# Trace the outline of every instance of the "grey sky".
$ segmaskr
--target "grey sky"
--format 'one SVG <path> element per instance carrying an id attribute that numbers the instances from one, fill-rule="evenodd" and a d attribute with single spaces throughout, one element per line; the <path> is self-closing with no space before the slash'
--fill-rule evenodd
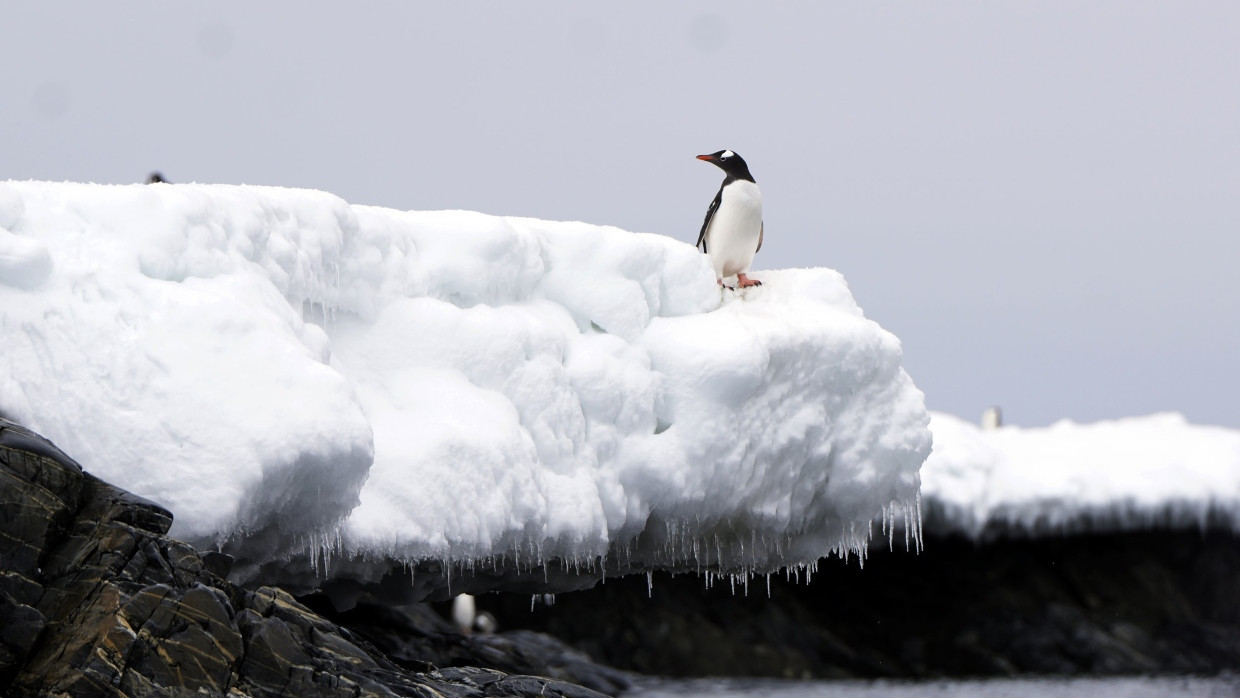
<path id="1" fill-rule="evenodd" d="M 255 183 L 325 189 L 350 201 L 410 209 L 460 208 L 552 219 L 574 219 L 669 235 L 692 244 L 721 174 L 693 156 L 729 147 L 745 156 L 764 193 L 767 237 L 754 268 L 827 265 L 843 272 L 865 311 L 904 340 L 906 367 L 933 408 L 975 419 L 988 404 L 1002 404 L 1009 422 L 1038 426 L 1065 417 L 1087 421 L 1167 410 L 1183 411 L 1192 421 L 1240 426 L 1240 2 L 979 2 L 699 3 L 123 3 L 6 3 L 0 11 L 0 178 L 132 182 L 159 168 L 172 181 Z"/>

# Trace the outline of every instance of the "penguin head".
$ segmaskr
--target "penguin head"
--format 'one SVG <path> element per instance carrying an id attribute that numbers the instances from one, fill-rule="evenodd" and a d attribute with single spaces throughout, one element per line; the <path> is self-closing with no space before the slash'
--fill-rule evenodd
<path id="1" fill-rule="evenodd" d="M 725 171 L 730 178 L 742 179 L 753 181 L 753 178 L 749 171 L 747 164 L 740 155 L 730 150 L 722 150 L 711 154 L 698 155 L 697 159 L 710 162 Z"/>

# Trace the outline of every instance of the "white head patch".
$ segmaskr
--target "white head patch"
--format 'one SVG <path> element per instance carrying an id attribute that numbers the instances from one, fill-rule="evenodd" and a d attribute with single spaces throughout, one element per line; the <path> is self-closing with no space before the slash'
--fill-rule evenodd
<path id="1" fill-rule="evenodd" d="M 725 150 L 721 156 L 721 159 L 724 159 L 729 158 L 734 156 L 733 152 L 729 150 Z"/>

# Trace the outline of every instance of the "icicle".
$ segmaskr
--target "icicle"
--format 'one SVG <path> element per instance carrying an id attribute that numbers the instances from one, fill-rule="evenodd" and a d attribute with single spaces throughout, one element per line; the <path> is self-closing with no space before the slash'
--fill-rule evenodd
<path id="1" fill-rule="evenodd" d="M 648 589 L 648 598 L 652 598 L 653 584 L 653 576 L 652 571 L 648 570 L 646 573 Z"/>
<path id="2" fill-rule="evenodd" d="M 884 507 L 884 527 L 886 531 L 889 543 L 889 551 L 894 551 L 894 511 L 889 507 Z"/>
<path id="3" fill-rule="evenodd" d="M 911 528 L 909 520 L 909 507 L 904 507 L 904 549 L 909 550 L 909 535 L 911 532 Z"/>
<path id="4" fill-rule="evenodd" d="M 921 493 L 918 491 L 915 498 L 917 529 L 918 553 L 919 553 L 924 549 L 923 528 Z"/>

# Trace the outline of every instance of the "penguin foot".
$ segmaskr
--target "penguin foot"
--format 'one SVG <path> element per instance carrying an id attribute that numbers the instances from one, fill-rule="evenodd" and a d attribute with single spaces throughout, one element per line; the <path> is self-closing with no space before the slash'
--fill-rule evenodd
<path id="1" fill-rule="evenodd" d="M 760 286 L 763 284 L 759 281 L 754 279 L 750 279 L 743 273 L 737 275 L 738 287 L 742 288 L 746 288 L 754 286 Z"/>

